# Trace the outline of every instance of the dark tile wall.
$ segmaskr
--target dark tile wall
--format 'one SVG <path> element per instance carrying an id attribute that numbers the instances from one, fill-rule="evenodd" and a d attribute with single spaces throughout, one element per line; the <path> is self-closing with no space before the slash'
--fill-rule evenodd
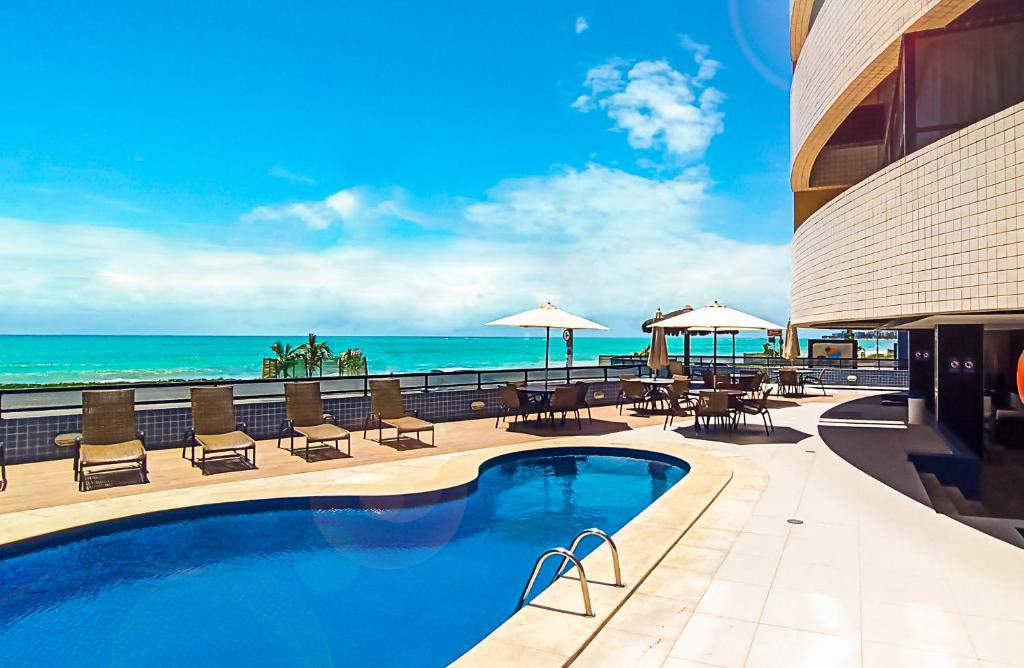
<path id="1" fill-rule="evenodd" d="M 77 432 L 81 430 L 81 415 L 77 412 L 19 417 L 0 420 L 0 440 L 5 444 L 7 463 L 13 464 L 73 457 L 73 448 L 54 446 L 54 438 L 59 434 Z M 498 388 L 406 393 L 404 397 L 406 410 L 417 412 L 426 421 L 441 422 L 495 416 L 501 411 Z M 139 410 L 136 414 L 137 428 L 144 431 L 148 450 L 181 447 L 191 423 L 191 408 L 175 407 Z M 243 402 L 236 403 L 236 419 L 246 423 L 251 434 L 258 439 L 276 438 L 285 415 L 284 401 Z M 325 400 L 325 410 L 333 414 L 338 422 L 352 430 L 361 429 L 370 410 L 370 397 L 356 396 L 330 397 Z M 593 382 L 588 397 L 594 406 L 615 402 L 620 387 L 617 382 Z M 474 412 L 471 404 L 483 400 L 485 407 Z M 594 392 L 604 392 L 605 398 L 599 401 L 594 399 Z"/>

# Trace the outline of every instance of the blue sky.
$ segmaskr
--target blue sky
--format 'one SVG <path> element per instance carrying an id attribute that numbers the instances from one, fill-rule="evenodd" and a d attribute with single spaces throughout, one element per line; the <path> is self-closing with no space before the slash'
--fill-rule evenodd
<path id="1" fill-rule="evenodd" d="M 13 333 L 251 333 L 422 334 L 482 332 L 481 322 L 549 300 L 612 326 L 612 334 L 629 335 L 652 310 L 717 299 L 783 322 L 787 315 L 791 195 L 788 188 L 788 29 L 785 3 L 766 0 L 700 2 L 304 2 L 293 8 L 277 2 L 77 3 L 35 1 L 7 8 L 0 30 L 0 76 L 6 96 L 0 111 L 0 221 L 10 242 L 0 253 L 7 278 L 0 289 L 7 314 L 0 329 Z"/>

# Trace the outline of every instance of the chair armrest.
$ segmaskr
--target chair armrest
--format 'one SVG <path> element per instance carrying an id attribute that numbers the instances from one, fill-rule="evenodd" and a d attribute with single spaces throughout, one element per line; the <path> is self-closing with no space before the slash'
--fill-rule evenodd
<path id="1" fill-rule="evenodd" d="M 141 441 L 144 447 L 145 445 L 145 434 L 144 430 L 138 430 L 136 433 L 137 439 Z"/>
<path id="2" fill-rule="evenodd" d="M 248 435 L 248 430 L 247 423 L 243 421 L 236 422 L 236 428 L 240 431 Z"/>
<path id="3" fill-rule="evenodd" d="M 332 413 L 325 412 L 322 416 L 322 420 L 327 423 L 331 424 L 335 424 L 335 419 Z"/>
<path id="4" fill-rule="evenodd" d="M 280 428 L 280 432 L 284 433 L 286 430 L 290 432 L 293 428 L 293 419 L 285 418 L 282 422 Z"/>
<path id="5" fill-rule="evenodd" d="M 196 433 L 194 427 L 190 427 L 185 430 L 185 441 L 190 442 L 194 444 L 195 442 Z"/>
<path id="6" fill-rule="evenodd" d="M 409 413 L 414 417 L 419 418 L 419 414 L 418 410 L 413 410 Z"/>

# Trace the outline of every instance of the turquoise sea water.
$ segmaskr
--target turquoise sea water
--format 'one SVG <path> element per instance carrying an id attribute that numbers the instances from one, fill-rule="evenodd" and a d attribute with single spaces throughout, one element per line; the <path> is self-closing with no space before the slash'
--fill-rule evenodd
<path id="1" fill-rule="evenodd" d="M 269 346 L 278 339 L 298 345 L 305 337 L 241 336 L 30 336 L 0 335 L 0 384 L 114 381 L 148 381 L 175 378 L 258 378 L 263 357 L 270 356 Z M 544 366 L 544 337 L 351 337 L 321 336 L 337 352 L 359 347 L 367 355 L 370 373 L 408 372 L 458 368 L 506 368 Z M 575 365 L 594 364 L 600 354 L 626 354 L 638 351 L 650 343 L 647 337 L 614 338 L 579 335 L 574 342 Z M 551 345 L 552 366 L 564 365 L 565 347 L 559 335 L 553 333 Z M 737 353 L 762 351 L 763 338 L 736 338 Z M 712 354 L 711 337 L 694 338 L 691 348 L 693 354 Z M 669 338 L 669 353 L 682 354 L 682 338 Z M 722 337 L 719 342 L 719 354 L 731 354 L 731 339 Z"/>

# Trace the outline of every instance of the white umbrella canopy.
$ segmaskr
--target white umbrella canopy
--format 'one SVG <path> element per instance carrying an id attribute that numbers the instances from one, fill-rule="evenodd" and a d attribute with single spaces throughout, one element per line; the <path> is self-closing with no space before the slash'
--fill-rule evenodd
<path id="1" fill-rule="evenodd" d="M 551 302 L 547 302 L 540 307 L 502 318 L 486 323 L 486 326 L 502 326 L 546 329 L 545 370 L 545 384 L 548 376 L 550 344 L 550 332 L 551 328 L 570 330 L 580 329 L 589 330 L 608 330 L 605 326 L 560 309 Z"/>
<path id="2" fill-rule="evenodd" d="M 609 328 L 597 323 L 563 310 L 549 302 L 537 308 L 486 323 L 486 326 L 510 326 L 515 327 L 568 329 L 605 330 Z"/>
<path id="3" fill-rule="evenodd" d="M 782 329 L 781 326 L 744 312 L 726 306 L 715 301 L 713 304 L 653 323 L 652 327 L 675 329 L 690 329 L 698 331 L 737 330 L 752 331 L 774 329 Z"/>
<path id="4" fill-rule="evenodd" d="M 714 356 L 713 367 L 717 369 L 717 337 L 719 332 L 753 331 L 775 329 L 782 329 L 781 326 L 750 314 L 722 305 L 716 300 L 710 305 L 671 317 L 652 324 L 652 328 L 695 330 L 694 331 L 712 332 L 714 336 Z"/>

